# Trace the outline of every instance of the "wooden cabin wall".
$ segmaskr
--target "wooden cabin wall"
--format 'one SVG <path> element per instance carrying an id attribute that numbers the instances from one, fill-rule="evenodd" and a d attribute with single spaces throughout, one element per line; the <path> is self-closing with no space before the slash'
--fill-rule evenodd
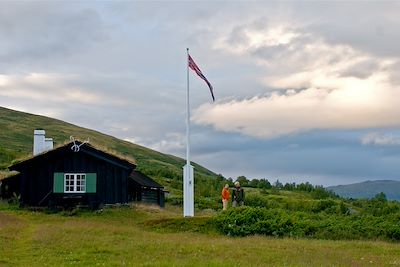
<path id="1" fill-rule="evenodd" d="M 85 201 L 96 201 L 104 204 L 127 203 L 127 178 L 129 174 L 129 170 L 112 164 L 81 152 L 63 151 L 59 151 L 57 154 L 53 153 L 51 158 L 47 157 L 33 162 L 25 169 L 21 173 L 21 192 L 23 204 L 35 206 L 53 189 L 53 179 L 54 172 L 71 173 L 97 173 L 97 186 L 96 193 L 85 193 L 84 197 Z M 39 205 L 48 205 L 51 198 L 59 198 L 70 194 L 54 194 Z"/>

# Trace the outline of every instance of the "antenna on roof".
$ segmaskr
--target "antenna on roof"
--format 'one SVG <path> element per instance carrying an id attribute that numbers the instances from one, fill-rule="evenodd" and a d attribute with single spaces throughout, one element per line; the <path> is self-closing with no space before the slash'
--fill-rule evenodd
<path id="1" fill-rule="evenodd" d="M 70 136 L 70 140 L 74 143 L 72 147 L 71 146 L 71 150 L 75 151 L 73 152 L 78 152 L 80 151 L 80 147 L 86 143 L 89 143 L 90 141 L 89 137 L 86 141 L 85 141 L 78 145 L 75 140 L 73 136 Z"/>

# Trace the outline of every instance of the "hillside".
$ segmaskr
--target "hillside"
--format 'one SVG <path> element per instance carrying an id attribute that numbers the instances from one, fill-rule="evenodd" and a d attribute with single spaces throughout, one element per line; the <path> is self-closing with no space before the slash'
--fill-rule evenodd
<path id="1" fill-rule="evenodd" d="M 392 200 L 400 200 L 400 182 L 391 180 L 378 180 L 374 181 L 366 181 L 364 182 L 345 185 L 331 186 L 326 189 L 331 190 L 337 194 L 343 197 L 354 198 L 373 198 L 377 194 L 381 192 L 385 193 L 387 199 Z"/>
<path id="2" fill-rule="evenodd" d="M 182 178 L 182 167 L 185 163 L 183 159 L 170 155 L 161 153 L 136 144 L 131 143 L 99 132 L 81 127 L 59 120 L 43 116 L 35 115 L 8 109 L 0 107 L 0 170 L 5 170 L 14 161 L 32 154 L 33 132 L 35 128 L 41 128 L 46 130 L 46 136 L 53 138 L 55 147 L 68 141 L 71 135 L 78 139 L 84 140 L 90 137 L 90 143 L 107 149 L 128 157 L 133 157 L 136 161 L 139 170 L 154 178 L 169 189 L 170 185 L 179 191 Z M 209 179 L 216 176 L 216 174 L 199 165 L 195 164 L 195 173 L 199 180 L 205 179 Z"/>

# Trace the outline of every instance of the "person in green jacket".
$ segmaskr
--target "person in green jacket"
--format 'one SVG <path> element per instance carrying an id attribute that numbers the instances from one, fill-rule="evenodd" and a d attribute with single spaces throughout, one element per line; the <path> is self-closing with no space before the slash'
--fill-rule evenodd
<path id="1" fill-rule="evenodd" d="M 243 206 L 244 204 L 244 190 L 240 187 L 240 183 L 238 181 L 234 183 L 235 187 L 233 190 L 232 199 L 232 207 Z"/>

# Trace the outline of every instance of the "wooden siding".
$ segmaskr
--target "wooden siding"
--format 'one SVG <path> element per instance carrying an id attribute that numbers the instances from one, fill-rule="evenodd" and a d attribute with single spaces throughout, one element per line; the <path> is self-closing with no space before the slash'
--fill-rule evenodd
<path id="1" fill-rule="evenodd" d="M 92 156 L 96 151 L 89 153 L 84 151 L 74 152 L 67 147 L 65 149 L 55 150 L 44 155 L 36 157 L 30 160 L 29 164 L 21 164 L 18 170 L 20 173 L 20 188 L 22 204 L 33 206 L 62 205 L 68 199 L 76 198 L 76 202 L 92 205 L 105 204 L 128 203 L 127 180 L 129 175 L 135 166 L 133 165 L 123 168 L 121 164 L 115 164 L 110 160 L 104 160 L 100 157 Z M 54 178 L 55 173 L 87 173 L 89 193 L 55 193 L 61 191 L 54 187 Z M 90 186 L 91 173 L 97 175 L 96 184 Z"/>

